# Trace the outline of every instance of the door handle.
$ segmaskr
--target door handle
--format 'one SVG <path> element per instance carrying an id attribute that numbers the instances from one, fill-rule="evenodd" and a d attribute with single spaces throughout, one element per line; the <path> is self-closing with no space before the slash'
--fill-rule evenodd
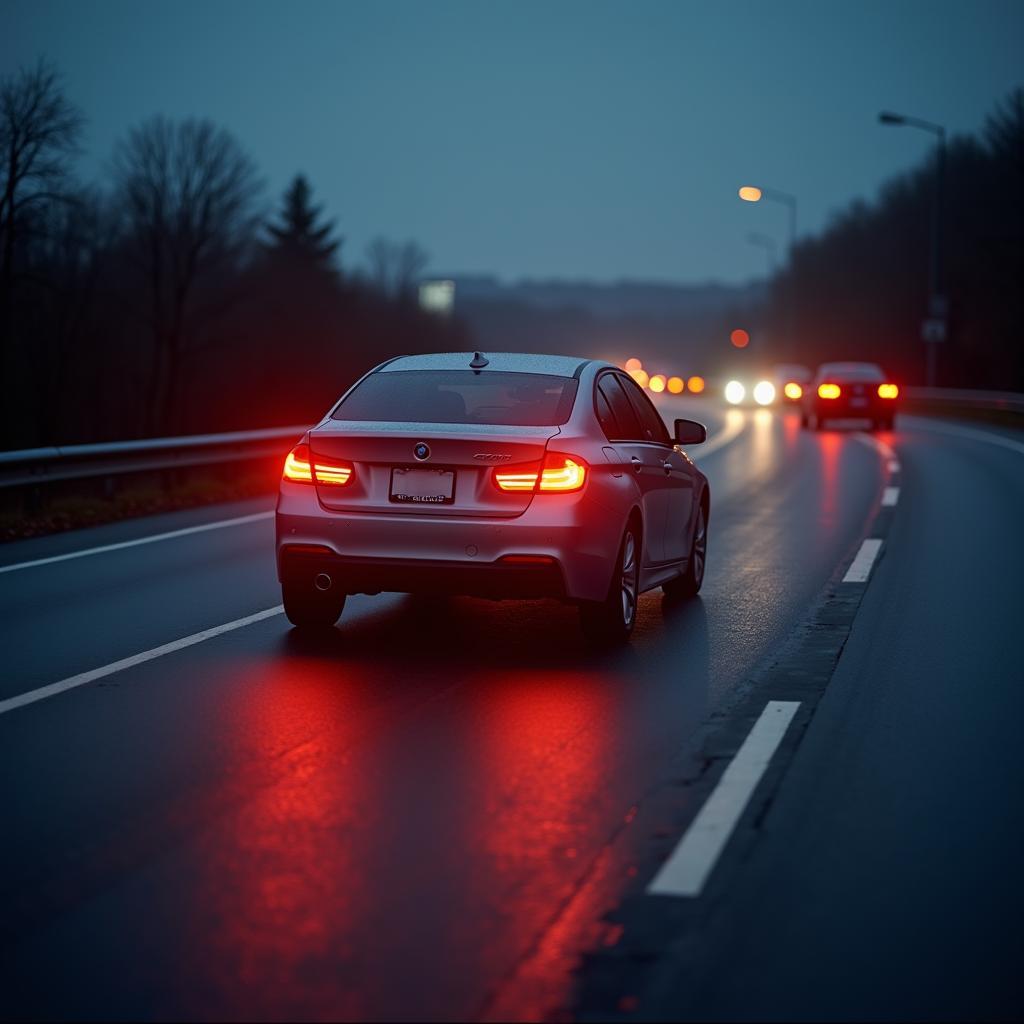
<path id="1" fill-rule="evenodd" d="M 642 469 L 643 465 L 642 460 L 635 456 L 632 456 L 631 459 L 632 466 L 635 473 L 639 473 Z"/>
<path id="2" fill-rule="evenodd" d="M 666 460 L 666 461 L 662 463 L 663 468 L 667 476 L 672 473 L 672 465 L 670 461 Z"/>

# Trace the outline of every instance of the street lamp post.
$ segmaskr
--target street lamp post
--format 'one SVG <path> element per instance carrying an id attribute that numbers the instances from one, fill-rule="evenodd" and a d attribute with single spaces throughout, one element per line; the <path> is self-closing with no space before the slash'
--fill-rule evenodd
<path id="1" fill-rule="evenodd" d="M 788 208 L 788 238 L 787 261 L 791 272 L 793 268 L 793 258 L 797 232 L 797 199 L 795 195 L 777 189 L 748 185 L 739 188 L 738 194 L 741 199 L 747 202 L 755 203 L 764 199 L 779 203 Z M 786 282 L 786 297 L 785 301 L 787 338 L 786 345 L 792 351 L 796 332 L 796 320 L 794 286 L 791 274 L 790 280 Z"/>
<path id="2" fill-rule="evenodd" d="M 797 197 L 791 194 L 777 189 L 747 185 L 740 188 L 738 193 L 740 198 L 748 202 L 758 202 L 763 199 L 781 203 L 788 208 L 789 241 L 788 250 L 788 255 L 791 262 L 797 231 Z"/>
<path id="3" fill-rule="evenodd" d="M 943 205 L 946 150 L 946 134 L 944 126 L 917 118 L 883 111 L 878 117 L 879 122 L 886 125 L 913 127 L 936 135 L 936 146 L 935 179 L 932 196 L 930 232 L 928 317 L 924 322 L 922 331 L 926 346 L 926 382 L 929 387 L 935 386 L 936 370 L 936 344 L 945 339 L 948 302 L 943 292 L 942 235 L 942 209 Z"/>
<path id="4" fill-rule="evenodd" d="M 754 232 L 747 233 L 747 241 L 751 244 L 764 249 L 767 256 L 767 262 L 768 276 L 772 277 L 775 272 L 776 264 L 777 244 L 775 239 L 767 235 Z"/>

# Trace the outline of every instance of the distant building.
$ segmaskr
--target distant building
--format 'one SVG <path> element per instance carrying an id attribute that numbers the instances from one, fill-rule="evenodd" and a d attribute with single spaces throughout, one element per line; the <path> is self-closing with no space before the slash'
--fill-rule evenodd
<path id="1" fill-rule="evenodd" d="M 451 315 L 453 309 L 455 296 L 455 281 L 448 279 L 424 281 L 420 283 L 418 295 L 420 307 L 426 311 L 446 315 Z"/>

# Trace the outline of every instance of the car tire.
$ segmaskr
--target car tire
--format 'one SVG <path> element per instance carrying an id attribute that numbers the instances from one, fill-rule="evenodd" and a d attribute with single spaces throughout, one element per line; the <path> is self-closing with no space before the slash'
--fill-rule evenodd
<path id="1" fill-rule="evenodd" d="M 894 417 L 885 417 L 877 420 L 875 424 L 876 429 L 880 431 L 891 431 L 894 427 Z"/>
<path id="2" fill-rule="evenodd" d="M 800 418 L 801 427 L 805 429 L 808 428 L 809 424 L 808 417 L 806 413 L 801 413 L 801 420 Z"/>
<path id="3" fill-rule="evenodd" d="M 289 621 L 300 630 L 325 630 L 331 628 L 338 620 L 343 610 L 345 602 L 345 594 L 322 593 L 314 589 L 311 584 L 282 583 L 282 597 L 285 614 Z"/>
<path id="4" fill-rule="evenodd" d="M 626 643 L 635 626 L 639 594 L 640 532 L 635 522 L 630 522 L 623 536 L 607 597 L 602 601 L 591 601 L 581 602 L 579 608 L 581 628 L 588 642 L 595 646 L 606 647 Z"/>
<path id="5" fill-rule="evenodd" d="M 701 588 L 705 571 L 707 547 L 707 517 L 703 503 L 699 507 L 692 540 L 689 560 L 685 571 L 661 587 L 666 597 L 673 601 L 689 599 L 697 595 Z"/>

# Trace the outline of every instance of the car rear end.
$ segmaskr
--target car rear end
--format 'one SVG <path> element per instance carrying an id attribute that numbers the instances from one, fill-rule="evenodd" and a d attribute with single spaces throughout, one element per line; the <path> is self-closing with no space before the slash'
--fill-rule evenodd
<path id="1" fill-rule="evenodd" d="M 899 389 L 875 364 L 838 364 L 824 366 L 819 370 L 809 398 L 811 412 L 819 422 L 844 419 L 870 420 L 872 425 L 885 429 L 891 429 L 898 409 Z"/>
<path id="2" fill-rule="evenodd" d="M 485 368 L 469 370 L 470 355 L 458 353 L 400 359 L 379 368 L 356 385 L 325 420 L 312 429 L 291 455 L 281 485 L 277 516 L 279 577 L 285 586 L 334 589 L 344 594 L 389 591 L 469 594 L 492 597 L 591 598 L 608 588 L 611 527 L 589 510 L 587 498 L 607 485 L 590 470 L 602 453 L 584 433 L 575 430 L 572 414 L 584 365 L 579 360 L 492 355 Z"/>

